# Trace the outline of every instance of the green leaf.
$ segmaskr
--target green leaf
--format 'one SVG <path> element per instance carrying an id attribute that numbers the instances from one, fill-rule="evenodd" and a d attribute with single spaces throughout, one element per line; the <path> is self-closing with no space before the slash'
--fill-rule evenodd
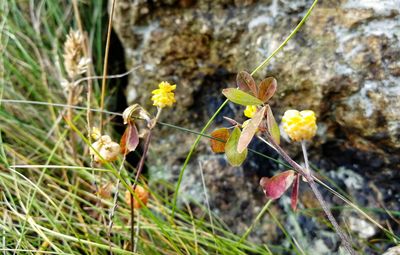
<path id="1" fill-rule="evenodd" d="M 258 128 L 260 124 L 264 117 L 266 107 L 264 107 L 259 110 L 256 113 L 243 130 L 239 139 L 237 150 L 240 153 L 244 151 L 248 146 L 257 131 Z"/>
<path id="2" fill-rule="evenodd" d="M 224 89 L 222 92 L 229 100 L 237 104 L 244 105 L 244 106 L 251 105 L 261 105 L 263 102 L 259 99 L 249 94 L 238 89 L 232 88 L 226 88 L 228 89 Z"/>
<path id="3" fill-rule="evenodd" d="M 253 78 L 250 74 L 245 71 L 242 71 L 238 73 L 236 81 L 237 81 L 237 86 L 238 86 L 240 90 L 247 92 L 248 91 L 250 91 L 254 94 L 252 95 L 257 95 L 257 87 L 255 82 Z"/>
<path id="4" fill-rule="evenodd" d="M 271 109 L 269 105 L 267 105 L 266 108 L 267 108 L 266 112 L 267 116 L 267 127 L 268 131 L 277 144 L 280 144 L 280 132 L 278 124 L 276 122 Z"/>
<path id="5" fill-rule="evenodd" d="M 225 146 L 225 152 L 228 162 L 233 166 L 240 166 L 246 158 L 247 156 L 247 149 L 246 149 L 241 153 L 237 152 L 237 147 L 239 139 L 241 132 L 239 128 L 235 127 L 228 140 Z"/>

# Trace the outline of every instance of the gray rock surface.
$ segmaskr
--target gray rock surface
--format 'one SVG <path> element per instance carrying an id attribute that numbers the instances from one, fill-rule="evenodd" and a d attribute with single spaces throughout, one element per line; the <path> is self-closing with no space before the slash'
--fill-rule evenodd
<path id="1" fill-rule="evenodd" d="M 361 204 L 374 206 L 380 198 L 387 207 L 396 210 L 400 209 L 399 188 L 396 180 L 400 175 L 400 27 L 399 0 L 346 0 L 334 1 L 326 0 L 319 3 L 302 29 L 272 61 L 268 66 L 256 75 L 256 81 L 272 74 L 278 81 L 278 90 L 271 103 L 277 119 L 289 108 L 314 110 L 318 115 L 319 132 L 310 148 L 311 161 L 326 171 L 341 167 L 350 168 L 365 180 L 356 180 L 364 185 L 356 195 L 366 196 L 365 191 L 372 197 L 361 198 Z M 150 92 L 163 79 L 177 84 L 177 103 L 174 108 L 165 110 L 162 120 L 199 131 L 202 126 L 224 100 L 220 92 L 223 88 L 234 85 L 235 76 L 238 71 L 244 70 L 251 71 L 277 48 L 305 14 L 312 1 L 267 0 L 263 1 L 243 0 L 194 1 L 189 0 L 143 1 L 118 0 L 113 26 L 124 46 L 127 69 L 140 65 L 140 69 L 130 76 L 126 95 L 129 103 L 137 102 L 150 107 Z M 210 195 L 211 206 L 229 223 L 235 224 L 234 231 L 242 232 L 255 216 L 264 202 L 258 183 L 259 176 L 271 175 L 278 170 L 277 166 L 268 161 L 254 157 L 247 162 L 244 168 L 232 168 L 226 165 L 221 158 L 211 155 L 205 139 L 188 168 L 184 180 L 183 193 L 190 194 L 190 190 L 202 190 L 199 171 L 199 161 L 202 165 Z M 155 136 L 159 138 L 153 143 L 149 161 L 153 178 L 167 178 L 174 181 L 194 139 L 194 135 L 170 129 L 162 128 Z M 222 110 L 222 114 L 243 121 L 242 107 L 231 105 Z M 267 225 L 265 231 L 259 230 L 255 240 L 263 241 L 277 237 L 264 235 L 271 226 Z M 348 191 L 346 179 L 339 174 L 333 176 Z M 292 155 L 299 156 L 299 148 L 286 145 Z M 216 126 L 222 126 L 224 122 L 220 116 L 216 121 Z M 322 246 L 332 250 L 337 249 L 336 244 Z M 319 240 L 314 240 L 314 246 L 321 245 Z M 267 152 L 262 146 L 254 145 L 261 150 Z M 379 187 L 372 193 L 372 187 Z"/>

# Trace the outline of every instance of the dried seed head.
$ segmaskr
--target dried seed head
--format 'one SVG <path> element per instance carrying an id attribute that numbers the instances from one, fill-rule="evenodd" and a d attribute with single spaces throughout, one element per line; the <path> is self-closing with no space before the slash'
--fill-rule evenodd
<path id="1" fill-rule="evenodd" d="M 76 78 L 76 76 L 83 73 L 87 71 L 89 62 L 90 64 L 90 59 L 83 57 L 84 40 L 83 36 L 79 31 L 75 31 L 71 30 L 67 37 L 67 38 L 64 44 L 64 55 L 63 53 L 64 61 L 64 65 L 67 72 L 68 76 L 72 79 Z"/>
<path id="2" fill-rule="evenodd" d="M 141 208 L 143 203 L 146 207 L 148 200 L 149 196 L 149 192 L 144 188 L 141 186 L 136 186 L 135 191 L 136 199 L 135 196 L 133 196 L 134 208 Z M 131 194 L 128 189 L 125 193 L 125 200 L 126 202 L 130 207 L 131 203 Z M 142 205 L 139 201 L 139 199 L 142 203 Z"/>
<path id="3" fill-rule="evenodd" d="M 92 145 L 93 148 L 90 148 L 90 153 L 95 158 L 93 158 L 95 162 L 111 162 L 117 159 L 118 156 L 120 152 L 120 145 L 117 143 L 112 141 L 110 137 L 107 135 L 103 135 L 95 142 Z"/>

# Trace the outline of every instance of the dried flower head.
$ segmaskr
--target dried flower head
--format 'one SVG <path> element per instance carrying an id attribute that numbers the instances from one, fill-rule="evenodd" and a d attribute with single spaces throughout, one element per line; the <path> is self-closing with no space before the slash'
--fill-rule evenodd
<path id="1" fill-rule="evenodd" d="M 144 188 L 141 186 L 136 186 L 135 190 L 135 194 L 137 198 L 137 199 L 134 197 L 133 196 L 134 208 L 141 208 L 143 203 L 144 206 L 145 205 L 146 207 L 148 200 L 149 196 L 149 192 Z M 131 203 L 131 199 L 130 201 L 131 195 L 131 194 L 128 189 L 125 193 L 125 200 L 126 202 L 130 207 Z M 141 200 L 142 204 L 141 203 L 137 200 Z"/>
<path id="2" fill-rule="evenodd" d="M 300 112 L 296 110 L 287 110 L 284 114 L 282 121 L 284 130 L 293 141 L 310 140 L 315 136 L 317 128 L 316 121 L 315 113 L 310 110 L 305 110 Z"/>
<path id="3" fill-rule="evenodd" d="M 94 156 L 94 161 L 97 162 L 111 162 L 117 159 L 118 156 L 120 152 L 120 145 L 117 143 L 112 141 L 109 135 L 102 135 L 97 141 L 92 144 L 92 148 L 90 148 L 90 154 Z"/>
<path id="4" fill-rule="evenodd" d="M 255 105 L 248 105 L 244 111 L 244 115 L 249 118 L 253 118 L 253 117 L 257 111 L 257 106 Z"/>
<path id="5" fill-rule="evenodd" d="M 64 44 L 64 55 L 63 53 L 64 61 L 64 65 L 66 70 L 69 77 L 73 79 L 78 75 L 86 72 L 88 68 L 88 63 L 89 65 L 91 59 L 83 57 L 84 40 L 83 36 L 79 31 L 75 31 L 71 30 L 67 37 L 67 38 Z"/>
<path id="6" fill-rule="evenodd" d="M 167 106 L 171 106 L 176 102 L 173 91 L 176 89 L 176 85 L 172 85 L 167 82 L 164 82 L 164 81 L 159 84 L 159 88 L 155 90 L 151 91 L 153 95 L 151 99 L 153 101 L 153 105 L 158 107 L 163 108 Z"/>

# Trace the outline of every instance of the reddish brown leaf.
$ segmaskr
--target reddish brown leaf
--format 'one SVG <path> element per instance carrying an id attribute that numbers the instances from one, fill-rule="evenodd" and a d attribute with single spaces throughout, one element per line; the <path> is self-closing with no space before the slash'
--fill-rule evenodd
<path id="1" fill-rule="evenodd" d="M 296 211 L 297 207 L 298 200 L 299 184 L 300 175 L 298 174 L 296 174 L 292 189 L 291 198 L 291 207 L 293 211 Z"/>
<path id="2" fill-rule="evenodd" d="M 257 93 L 257 88 L 254 80 L 252 76 L 248 73 L 244 71 L 242 71 L 238 73 L 236 81 L 237 81 L 237 85 L 241 91 L 251 91 L 256 97 Z"/>
<path id="3" fill-rule="evenodd" d="M 127 127 L 122 137 L 121 138 L 120 145 L 121 149 L 121 153 L 125 155 L 132 151 L 134 151 L 137 147 L 139 143 L 139 135 L 136 127 L 134 123 L 130 122 L 129 122 Z"/>
<path id="4" fill-rule="evenodd" d="M 225 151 L 225 145 L 227 140 L 228 140 L 230 133 L 228 129 L 226 128 L 219 128 L 221 129 L 214 130 L 211 134 L 212 137 L 223 141 L 219 141 L 214 139 L 210 139 L 210 143 L 212 151 L 215 153 L 224 153 Z"/>
<path id="5" fill-rule="evenodd" d="M 264 117 L 266 107 L 264 106 L 257 112 L 246 126 L 243 130 L 239 139 L 237 150 L 241 154 L 248 146 L 257 131 L 258 128 L 260 124 Z"/>
<path id="6" fill-rule="evenodd" d="M 269 105 L 266 105 L 267 125 L 267 127 L 268 131 L 277 144 L 280 144 L 280 132 L 278 124 L 276 122 L 271 109 Z"/>
<path id="7" fill-rule="evenodd" d="M 266 102 L 275 94 L 277 87 L 277 83 L 276 79 L 272 77 L 269 77 L 265 79 L 259 84 L 258 93 L 257 97 L 262 101 L 265 103 Z"/>
<path id="8" fill-rule="evenodd" d="M 270 199 L 276 199 L 280 198 L 283 194 L 290 186 L 293 182 L 295 173 L 292 169 L 287 171 L 283 172 L 274 176 L 270 178 L 265 177 L 261 178 L 260 183 L 266 196 Z"/>

